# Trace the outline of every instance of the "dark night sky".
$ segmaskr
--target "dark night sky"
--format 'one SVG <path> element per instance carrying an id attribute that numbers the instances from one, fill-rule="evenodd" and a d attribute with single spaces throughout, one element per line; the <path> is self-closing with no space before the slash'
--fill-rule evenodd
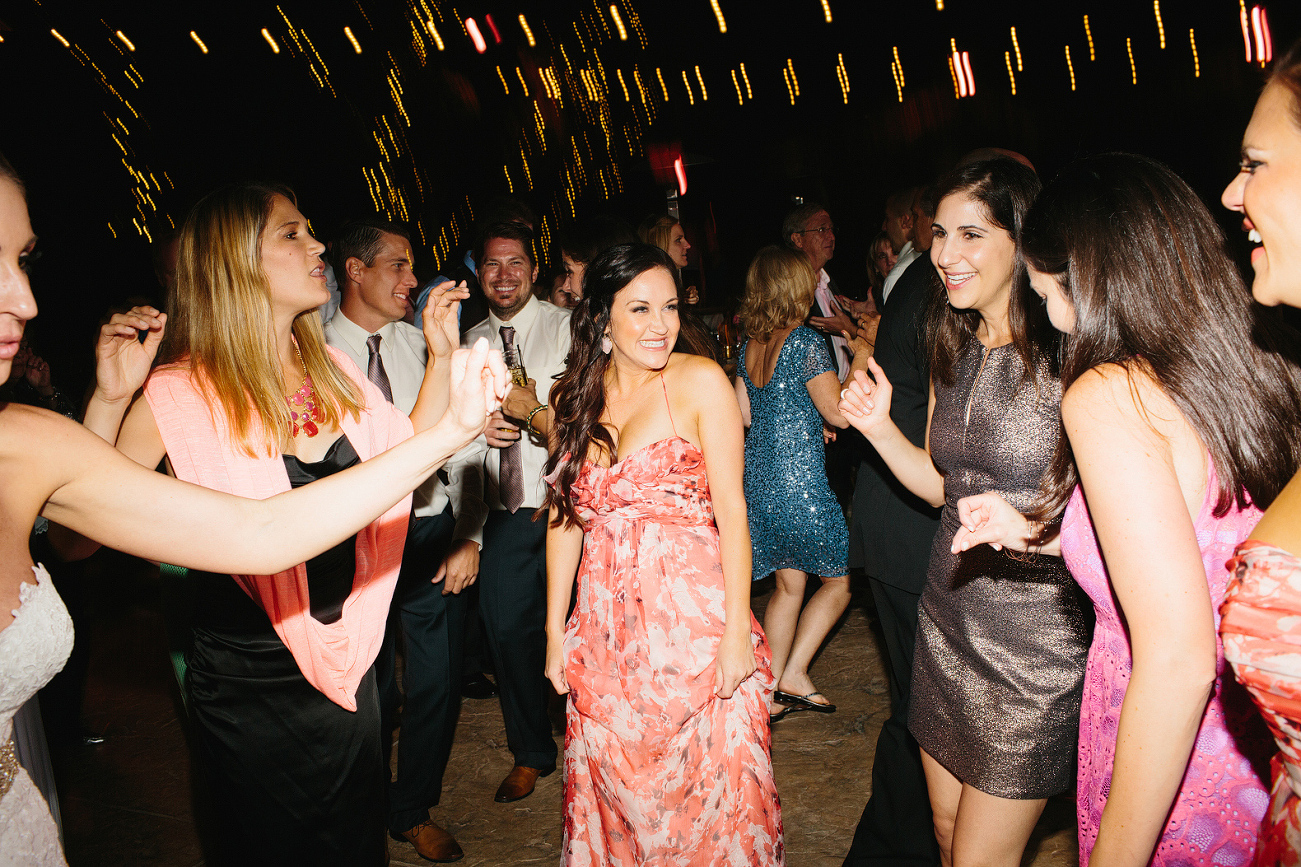
<path id="1" fill-rule="evenodd" d="M 577 216 L 608 211 L 634 222 L 662 205 L 664 192 L 651 173 L 645 148 L 679 143 L 692 162 L 682 215 L 702 257 L 712 300 L 730 296 L 756 247 L 773 241 L 792 196 L 824 201 L 841 229 L 832 271 L 846 287 L 861 281 L 864 245 L 879 224 L 885 195 L 899 186 L 928 180 L 975 146 L 996 145 L 1027 153 L 1046 177 L 1074 156 L 1108 150 L 1143 152 L 1171 164 L 1212 204 L 1236 249 L 1246 245 L 1217 197 L 1234 170 L 1238 144 L 1261 80 L 1260 66 L 1246 63 L 1237 0 L 1164 0 L 1165 50 L 1151 2 L 1019 2 L 936 0 L 828 0 L 834 21 L 825 22 L 822 0 L 718 0 L 729 29 L 721 34 L 709 0 L 615 0 L 627 25 L 636 17 L 646 38 L 619 42 L 606 2 L 401 2 L 397 0 L 186 3 L 6 0 L 0 7 L 0 73 L 8 98 L 0 133 L 0 148 L 25 176 L 43 256 L 34 280 L 42 314 L 28 331 L 65 382 L 85 379 L 96 321 L 114 302 L 155 291 L 146 242 L 132 222 L 143 213 L 150 233 L 165 231 L 195 198 L 223 181 L 252 177 L 284 181 L 298 190 L 301 208 L 324 238 L 346 217 L 376 213 L 363 168 L 387 173 L 384 189 L 401 189 L 411 223 L 425 239 L 416 270 L 429 275 L 446 251 L 463 245 L 471 210 L 513 186 L 547 216 L 550 230 L 572 214 L 564 187 L 573 184 Z M 1266 3 L 1277 54 L 1301 33 L 1301 3 Z M 947 62 L 951 38 L 969 54 L 977 86 L 975 97 L 957 100 Z M 478 55 L 458 22 L 491 14 L 503 40 Z M 129 151 L 130 165 L 159 182 L 141 208 L 112 130 Z M 562 108 L 546 96 L 537 70 L 551 67 L 566 76 Z M 1009 28 L 1016 27 L 1023 64 L 1013 97 L 1003 54 L 1013 49 Z M 739 106 L 730 74 L 744 62 L 754 96 Z M 589 102 L 582 70 L 604 78 L 604 97 Z M 901 104 L 890 72 L 895 45 L 906 77 Z M 789 58 L 801 90 L 792 107 L 782 72 Z M 632 73 L 635 65 L 653 96 L 650 110 L 640 103 Z M 851 89 L 845 103 L 835 69 L 841 56 Z M 529 48 L 517 18 L 524 13 L 538 43 Z M 1194 78 L 1189 29 L 1195 32 L 1201 75 Z M 392 98 L 391 69 L 396 70 L 405 119 Z M 438 51 L 424 21 L 432 17 L 446 50 Z M 1090 61 L 1083 15 L 1088 14 L 1097 60 Z M 265 26 L 283 50 L 274 55 L 259 32 Z M 1068 44 L 1078 85 L 1072 93 L 1065 55 Z M 634 102 L 625 102 L 615 71 L 623 72 Z M 665 103 L 653 71 L 662 69 L 670 97 Z M 350 26 L 364 50 L 357 55 L 343 33 Z M 1138 81 L 1133 84 L 1125 39 L 1132 45 Z M 709 93 L 703 101 L 694 71 L 698 64 Z M 205 56 L 188 35 L 193 29 L 209 46 Z M 137 48 L 128 52 L 113 34 L 119 29 Z M 545 154 L 534 111 L 545 119 Z"/>

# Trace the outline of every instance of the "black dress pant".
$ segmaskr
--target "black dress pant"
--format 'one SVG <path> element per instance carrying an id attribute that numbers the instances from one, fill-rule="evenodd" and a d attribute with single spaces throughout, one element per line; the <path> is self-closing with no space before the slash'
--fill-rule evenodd
<path id="1" fill-rule="evenodd" d="M 546 706 L 552 689 L 544 674 L 546 646 L 545 625 L 546 606 L 545 517 L 532 521 L 533 509 L 523 507 L 516 513 L 493 509 L 485 524 L 483 551 L 480 563 L 480 610 L 487 643 L 497 675 L 497 682 L 508 743 L 516 764 L 549 772 L 556 767 L 557 751 Z"/>
<path id="2" fill-rule="evenodd" d="M 878 738 L 872 770 L 872 793 L 858 824 L 850 850 L 844 862 L 845 867 L 863 867 L 867 865 L 923 867 L 939 864 L 940 856 L 934 833 L 932 813 L 918 746 L 907 727 L 914 645 L 917 628 L 920 595 L 868 578 L 886 645 L 892 708 Z"/>
<path id="3" fill-rule="evenodd" d="M 460 708 L 460 687 L 465 608 L 463 595 L 443 595 L 444 584 L 431 581 L 450 550 L 455 523 L 449 506 L 442 514 L 414 519 L 409 531 L 385 640 L 375 666 L 380 688 L 386 760 L 392 744 L 390 735 L 397 706 L 402 705 L 396 779 L 389 786 L 389 829 L 399 834 L 428 819 L 428 809 L 438 803 Z M 401 694 L 395 677 L 394 660 L 397 642 L 402 641 L 404 664 Z"/>

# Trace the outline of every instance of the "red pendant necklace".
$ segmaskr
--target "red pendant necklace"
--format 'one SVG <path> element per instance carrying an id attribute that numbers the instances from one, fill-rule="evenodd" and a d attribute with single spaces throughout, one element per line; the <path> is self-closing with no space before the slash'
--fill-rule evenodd
<path id="1" fill-rule="evenodd" d="M 304 379 L 300 388 L 292 395 L 286 398 L 291 414 L 293 436 L 298 436 L 300 429 L 310 438 L 316 436 L 319 432 L 318 422 L 322 421 L 322 414 L 316 403 L 311 379 L 296 341 L 294 341 L 294 348 L 303 369 Z"/>

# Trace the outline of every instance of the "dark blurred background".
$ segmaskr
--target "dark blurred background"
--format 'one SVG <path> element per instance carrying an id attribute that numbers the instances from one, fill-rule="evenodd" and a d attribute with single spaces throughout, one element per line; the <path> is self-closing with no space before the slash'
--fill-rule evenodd
<path id="1" fill-rule="evenodd" d="M 1109 150 L 1141 152 L 1169 163 L 1214 207 L 1235 251 L 1245 247 L 1237 220 L 1217 203 L 1236 166 L 1238 144 L 1262 80 L 1251 3 L 1227 0 L 1005 2 L 1001 0 L 716 0 L 580 2 L 576 0 L 275 2 L 176 3 L 7 0 L 0 7 L 0 77 L 6 96 L 0 147 L 25 178 L 42 255 L 33 278 L 42 313 L 28 331 L 60 382 L 79 389 L 90 377 L 94 331 L 107 310 L 138 296 L 160 298 L 150 261 L 150 241 L 179 224 L 191 202 L 221 182 L 246 178 L 276 179 L 295 188 L 314 233 L 326 240 L 345 218 L 379 212 L 411 224 L 417 245 L 417 272 L 426 278 L 466 248 L 476 209 L 513 192 L 544 217 L 538 254 L 549 263 L 557 231 L 573 218 L 611 212 L 633 223 L 666 205 L 673 157 L 683 156 L 688 186 L 679 203 L 709 307 L 725 307 L 736 297 L 753 251 L 776 240 L 782 215 L 797 198 L 825 203 L 838 226 L 837 255 L 827 269 L 852 293 L 865 290 L 864 251 L 882 221 L 884 196 L 896 188 L 929 180 L 975 146 L 1001 146 L 1025 153 L 1046 177 L 1077 155 Z M 1301 4 L 1274 0 L 1263 6 L 1275 54 L 1301 33 Z M 953 48 L 968 55 L 976 93 L 962 99 L 949 64 Z M 477 51 L 466 18 L 482 31 L 486 50 Z"/>

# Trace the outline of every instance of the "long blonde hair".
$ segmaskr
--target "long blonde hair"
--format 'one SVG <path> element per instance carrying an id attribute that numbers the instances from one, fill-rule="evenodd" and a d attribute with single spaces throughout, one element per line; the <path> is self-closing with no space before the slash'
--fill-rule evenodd
<path id="1" fill-rule="evenodd" d="M 665 251 L 670 252 L 672 229 L 679 224 L 679 220 L 667 214 L 652 215 L 645 219 L 639 226 L 637 230 L 637 235 L 642 242 L 656 246 Z"/>
<path id="2" fill-rule="evenodd" d="M 756 254 L 747 273 L 745 293 L 740 308 L 740 316 L 747 335 L 761 342 L 766 342 L 776 330 L 805 319 L 814 300 L 818 277 L 805 254 L 783 247 L 771 245 L 763 248 Z"/>
<path id="3" fill-rule="evenodd" d="M 166 338 L 160 353 L 160 363 L 178 363 L 189 367 L 197 387 L 224 411 L 234 441 L 248 456 L 272 456 L 284 452 L 292 439 L 292 421 L 284 394 L 286 390 L 274 329 L 269 282 L 262 264 L 261 238 L 277 194 L 297 204 L 293 191 L 284 186 L 243 182 L 222 188 L 201 199 L 188 214 L 179 235 L 176 289 L 169 302 Z M 291 329 L 313 384 L 314 397 L 327 425 L 338 426 L 346 414 L 357 420 L 364 405 L 360 390 L 329 357 L 319 312 L 313 309 L 297 316 Z"/>

